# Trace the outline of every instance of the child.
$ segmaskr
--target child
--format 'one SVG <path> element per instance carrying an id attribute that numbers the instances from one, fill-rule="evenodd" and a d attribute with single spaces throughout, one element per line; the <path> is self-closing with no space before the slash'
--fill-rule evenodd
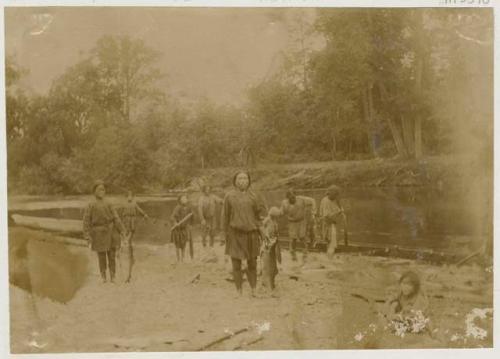
<path id="1" fill-rule="evenodd" d="M 261 253 L 263 284 L 264 286 L 268 286 L 273 291 L 275 288 L 275 277 L 278 272 L 277 262 L 281 264 L 281 255 L 278 240 L 278 229 L 277 218 L 280 216 L 281 212 L 277 207 L 272 207 L 269 211 L 268 216 L 264 219 L 262 231 L 263 237 L 263 243 L 261 247 Z"/>
<path id="2" fill-rule="evenodd" d="M 399 291 L 397 295 L 391 298 L 386 302 L 384 310 L 382 312 L 383 317 L 389 322 L 405 321 L 412 320 L 412 316 L 415 316 L 419 312 L 423 314 L 427 310 L 428 304 L 427 298 L 422 291 L 420 281 L 420 279 L 416 273 L 409 271 L 403 274 L 399 280 Z"/>
<path id="3" fill-rule="evenodd" d="M 340 189 L 336 186 L 331 186 L 328 190 L 325 197 L 321 201 L 320 205 L 319 216 L 322 222 L 322 239 L 329 243 L 327 252 L 329 256 L 332 256 L 335 252 L 337 245 L 337 222 L 340 220 L 345 220 L 345 215 L 339 201 Z"/>
<path id="4" fill-rule="evenodd" d="M 411 271 L 407 271 L 400 278 L 398 284 L 398 293 L 386 301 L 381 307 L 377 306 L 374 299 L 367 299 L 373 309 L 378 315 L 380 320 L 364 338 L 364 348 L 384 348 L 397 349 L 442 347 L 440 339 L 435 336 L 431 326 L 428 314 L 428 300 L 421 287 L 421 281 L 417 274 Z"/>
<path id="5" fill-rule="evenodd" d="M 171 241 L 175 243 L 176 251 L 177 262 L 182 262 L 184 259 L 184 257 L 186 242 L 190 241 L 190 246 L 192 245 L 191 238 L 190 226 L 192 223 L 193 217 L 193 213 L 191 209 L 188 204 L 188 200 L 186 195 L 181 195 L 178 199 L 178 204 L 175 208 L 171 217 L 173 224 L 171 236 Z M 193 259 L 192 251 L 190 251 L 191 259 Z"/>

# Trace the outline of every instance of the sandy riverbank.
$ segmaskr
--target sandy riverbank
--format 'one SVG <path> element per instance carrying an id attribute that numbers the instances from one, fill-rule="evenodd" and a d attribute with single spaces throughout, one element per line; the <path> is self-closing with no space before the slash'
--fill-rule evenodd
<path id="1" fill-rule="evenodd" d="M 239 348 L 249 350 L 360 348 L 369 346 L 361 337 L 367 338 L 368 331 L 375 318 L 364 302 L 352 297 L 352 293 L 362 293 L 383 298 L 393 289 L 400 272 L 411 268 L 421 274 L 431 302 L 432 320 L 439 332 L 439 342 L 417 338 L 417 347 L 487 347 L 492 345 L 491 322 L 488 318 L 476 322 L 489 332 L 483 339 L 467 337 L 466 316 L 475 308 L 492 308 L 492 272 L 479 266 L 452 267 L 448 266 L 435 266 L 408 260 L 340 254 L 330 261 L 322 254 L 311 254 L 306 265 L 300 268 L 290 260 L 286 250 L 280 273 L 277 278 L 279 298 L 272 298 L 262 291 L 261 298 L 235 298 L 233 284 L 225 280 L 229 277 L 229 268 L 220 245 L 211 254 L 196 243 L 196 259 L 177 266 L 172 246 L 139 246 L 136 251 L 137 263 L 132 283 L 124 284 L 122 275 L 116 284 L 101 284 L 94 255 L 82 247 L 71 247 L 71 252 L 86 264 L 77 269 L 78 273 L 84 271 L 82 279 L 74 278 L 81 286 L 65 304 L 44 297 L 43 278 L 32 282 L 35 295 L 31 298 L 27 292 L 11 285 L 11 348 L 14 353 L 39 352 L 193 351 L 229 332 L 248 326 L 252 329 L 213 346 L 208 350 L 230 350 Z M 36 254 L 39 241 L 28 241 L 25 265 L 29 272 L 42 271 L 46 265 Z M 62 267 L 53 273 L 49 282 L 55 285 L 74 285 L 61 277 L 61 272 L 75 276 Z M 404 345 L 400 338 L 392 337 L 380 345 L 394 347 Z M 23 236 L 34 232 L 18 228 L 11 236 Z M 40 333 L 35 342 L 30 343 L 34 329 Z M 50 258 L 52 264 L 61 262 L 56 258 Z M 199 273 L 199 278 L 191 282 Z"/>

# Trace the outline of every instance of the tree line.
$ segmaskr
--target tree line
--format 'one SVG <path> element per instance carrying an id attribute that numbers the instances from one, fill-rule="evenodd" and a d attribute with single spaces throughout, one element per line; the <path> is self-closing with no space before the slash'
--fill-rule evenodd
<path id="1" fill-rule="evenodd" d="M 18 85 L 28 71 L 18 66 L 14 57 L 6 57 L 6 94 L 9 192 L 40 194 L 51 193 L 75 194 L 88 192 L 89 185 L 96 178 L 104 179 L 115 192 L 125 189 L 157 191 L 184 183 L 203 168 L 234 166 L 242 149 L 249 150 L 258 162 L 276 163 L 383 158 L 419 159 L 423 156 L 491 151 L 493 116 L 493 15 L 489 9 L 321 9 L 311 24 L 298 18 L 290 26 L 291 47 L 281 58 L 280 69 L 249 89 L 244 104 L 238 106 L 218 105 L 205 98 L 187 104 L 161 88 L 158 81 L 169 72 L 158 67 L 159 57 L 166 56 L 149 47 L 140 39 L 121 36 L 105 36 L 78 62 L 53 81 L 47 94 L 37 95 L 28 92 Z M 322 47 L 310 46 L 315 41 L 322 41 Z"/>

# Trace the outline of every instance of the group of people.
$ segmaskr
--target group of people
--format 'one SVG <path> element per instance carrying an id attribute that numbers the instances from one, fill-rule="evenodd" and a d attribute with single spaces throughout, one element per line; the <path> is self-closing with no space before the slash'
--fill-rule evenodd
<path id="1" fill-rule="evenodd" d="M 329 243 L 329 253 L 334 252 L 337 245 L 336 235 L 338 222 L 345 219 L 344 211 L 339 201 L 340 190 L 337 186 L 330 186 L 317 211 L 316 202 L 313 198 L 296 194 L 294 190 L 288 190 L 281 206 L 268 209 L 263 198 L 251 190 L 251 177 L 247 171 L 238 171 L 233 178 L 233 189 L 227 192 L 223 199 L 212 193 L 209 185 L 203 185 L 196 211 L 191 207 L 187 195 L 181 194 L 171 216 L 171 241 L 175 244 L 177 261 L 184 261 L 186 245 L 192 260 L 194 254 L 191 230 L 196 212 L 201 224 L 203 246 L 214 246 L 219 214 L 218 206 L 222 205 L 220 216 L 220 225 L 224 233 L 225 253 L 231 258 L 233 278 L 238 294 L 242 295 L 242 285 L 243 279 L 242 262 L 246 261 L 246 274 L 253 296 L 257 282 L 257 261 L 264 243 L 277 243 L 279 233 L 278 218 L 284 216 L 288 223 L 291 259 L 296 262 L 297 241 L 302 243 L 304 262 L 307 258 L 308 248 L 315 236 L 315 224 L 317 219 L 321 219 L 321 238 Z M 135 233 L 137 216 L 149 217 L 136 203 L 133 193 L 129 192 L 126 204 L 116 208 L 105 198 L 105 184 L 98 180 L 93 187 L 94 200 L 90 202 L 85 211 L 83 221 L 84 235 L 93 251 L 97 253 L 100 273 L 104 282 L 108 281 L 107 272 L 112 283 L 115 279 L 115 259 L 117 250 L 122 246 L 126 247 L 132 264 L 134 260 L 132 241 Z M 130 281 L 132 273 L 131 264 L 126 281 Z"/>
<path id="2" fill-rule="evenodd" d="M 335 251 L 336 242 L 337 223 L 345 219 L 345 214 L 339 200 L 339 187 L 331 186 L 321 201 L 318 212 L 315 200 L 309 197 L 298 195 L 292 190 L 288 190 L 280 207 L 272 207 L 268 210 L 262 197 L 251 189 L 251 177 L 247 171 L 239 171 L 233 177 L 233 188 L 226 193 L 224 200 L 213 194 L 208 185 L 202 186 L 202 194 L 198 201 L 197 210 L 202 229 L 202 244 L 213 247 L 218 218 L 218 205 L 222 204 L 220 223 L 224 234 L 225 252 L 231 259 L 233 277 L 238 297 L 243 294 L 243 273 L 246 273 L 252 296 L 256 296 L 257 278 L 257 257 L 266 255 L 262 248 L 272 248 L 274 259 L 281 261 L 278 243 L 279 229 L 278 220 L 282 215 L 287 219 L 291 258 L 295 262 L 297 240 L 303 243 L 303 259 L 307 259 L 308 245 L 306 238 L 314 236 L 315 219 L 321 219 L 321 238 L 329 243 L 329 251 Z M 91 201 L 85 211 L 83 222 L 84 235 L 93 251 L 97 254 L 102 281 L 106 282 L 108 269 L 111 283 L 115 280 L 115 258 L 117 250 L 123 245 L 127 248 L 130 260 L 133 264 L 133 248 L 132 243 L 138 216 L 149 217 L 136 203 L 133 194 L 129 192 L 126 204 L 116 208 L 105 199 L 105 187 L 103 181 L 97 181 L 93 188 L 95 199 Z M 419 277 L 414 272 L 407 272 L 400 277 L 398 294 L 388 300 L 382 308 L 375 309 L 379 316 L 381 325 L 385 328 L 390 327 L 397 332 L 407 326 L 410 333 L 420 333 L 426 327 L 426 332 L 431 333 L 426 318 L 422 327 L 415 324 L 423 319 L 422 314 L 427 308 L 427 298 L 422 291 Z M 191 208 L 187 196 L 184 194 L 178 197 L 178 203 L 171 216 L 171 240 L 175 245 L 178 262 L 183 260 L 185 247 L 189 244 L 191 258 L 193 258 L 193 245 L 191 231 L 195 211 Z M 277 274 L 277 264 L 267 261 L 267 270 Z M 132 272 L 130 264 L 126 282 L 130 281 Z M 274 290 L 274 276 L 269 284 Z M 242 269 L 244 260 L 247 268 Z"/>
<path id="3" fill-rule="evenodd" d="M 109 268 L 110 281 L 114 283 L 116 271 L 116 254 L 122 245 L 128 250 L 130 262 L 126 282 L 130 282 L 132 274 L 132 267 L 134 260 L 134 256 L 132 242 L 136 229 L 136 222 L 139 215 L 145 218 L 150 218 L 135 202 L 133 192 L 128 192 L 127 202 L 118 208 L 116 208 L 105 199 L 105 185 L 103 181 L 96 181 L 93 187 L 94 200 L 90 202 L 85 210 L 83 218 L 83 234 L 90 248 L 97 253 L 99 268 L 103 282 L 107 282 L 107 273 Z"/>

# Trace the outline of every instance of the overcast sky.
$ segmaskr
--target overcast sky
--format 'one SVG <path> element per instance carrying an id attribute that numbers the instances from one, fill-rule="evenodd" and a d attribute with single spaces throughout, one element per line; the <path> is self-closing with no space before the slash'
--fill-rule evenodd
<path id="1" fill-rule="evenodd" d="M 287 28 L 299 9 L 261 9 L 157 8 L 60 8 L 7 8 L 5 13 L 6 53 L 15 56 L 17 63 L 30 71 L 24 83 L 37 92 L 42 93 L 47 91 L 53 79 L 62 74 L 67 67 L 75 63 L 82 57 L 82 53 L 90 49 L 99 37 L 106 34 L 128 34 L 144 39 L 148 45 L 164 53 L 158 64 L 168 76 L 168 85 L 171 92 L 189 97 L 207 96 L 220 103 L 234 103 L 243 100 L 246 86 L 257 82 L 276 69 L 280 52 L 286 49 L 289 44 L 289 36 Z M 311 14 L 313 10 L 304 10 Z"/>

